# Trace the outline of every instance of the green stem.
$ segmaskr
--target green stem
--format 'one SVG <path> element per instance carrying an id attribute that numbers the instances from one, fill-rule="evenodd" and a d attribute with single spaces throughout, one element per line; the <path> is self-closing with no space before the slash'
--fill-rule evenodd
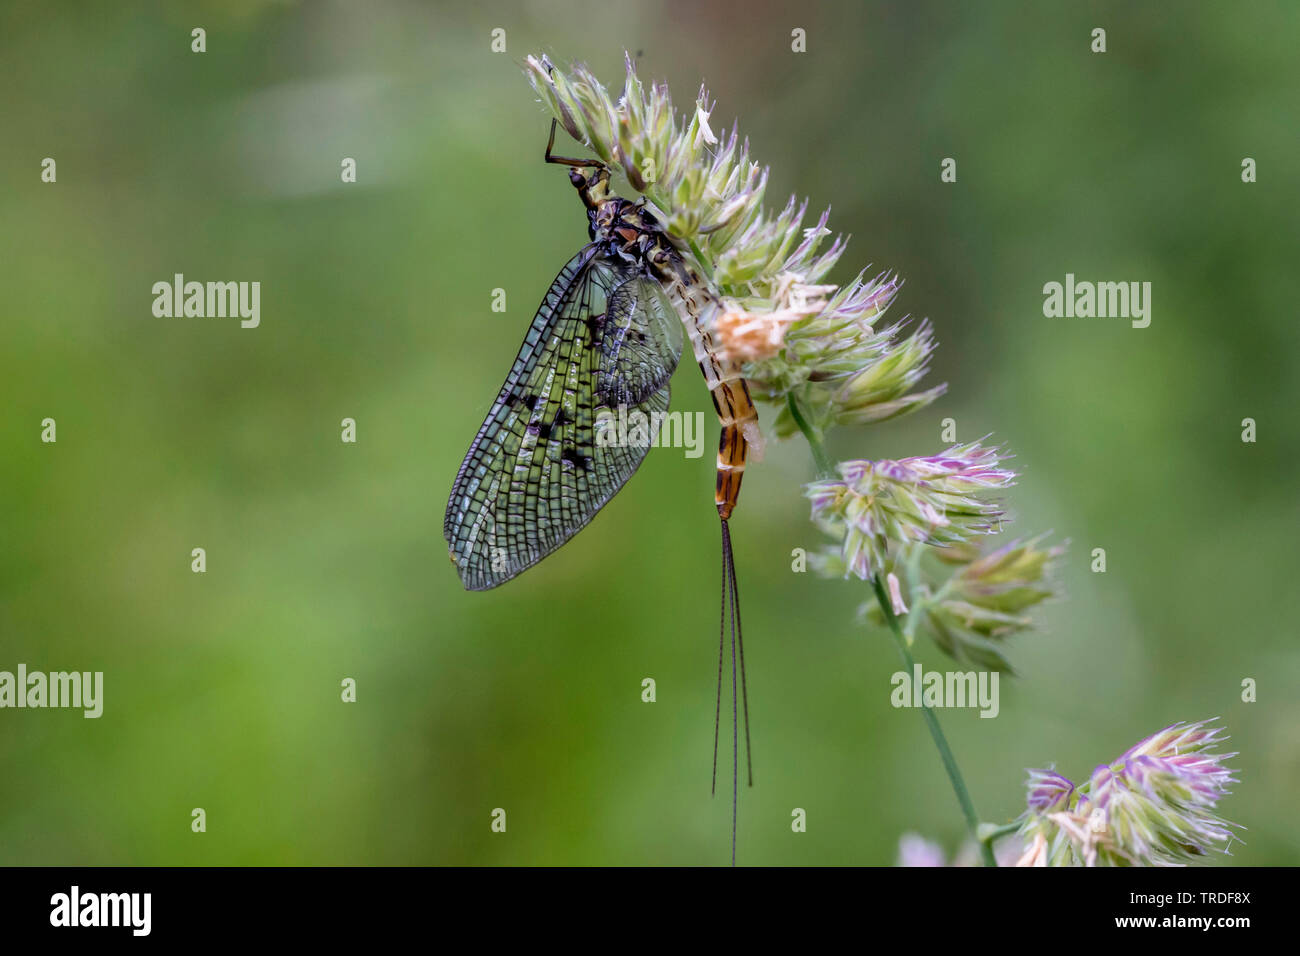
<path id="1" fill-rule="evenodd" d="M 981 843 L 991 847 L 997 841 L 1005 837 L 1013 835 L 1019 831 L 1021 824 L 1017 822 L 1012 822 L 1001 826 L 997 826 L 990 824 L 982 824 L 980 830 L 981 834 L 979 839 Z"/>
<path id="2" fill-rule="evenodd" d="M 929 706 L 922 703 L 922 712 L 935 745 L 938 751 L 966 821 L 971 837 L 976 840 L 984 866 L 997 866 L 990 844 L 979 839 L 980 821 L 954 756 L 934 712 Z M 886 620 L 900 656 L 909 675 L 915 673 L 915 661 L 908 648 L 880 576 L 874 575 L 872 581 L 877 600 Z"/>
<path id="3" fill-rule="evenodd" d="M 954 756 L 933 710 L 923 703 L 922 712 L 934 743 L 951 783 L 972 838 L 976 841 L 984 866 L 994 867 L 998 866 L 991 847 L 992 840 L 980 839 L 980 821 Z M 876 597 L 908 674 L 914 673 L 915 664 L 880 576 L 874 574 L 872 582 Z M 820 438 L 805 419 L 794 396 L 789 395 L 788 403 L 792 418 L 809 443 L 819 478 L 829 477 L 834 470 Z"/>
<path id="4" fill-rule="evenodd" d="M 792 392 L 788 397 L 788 406 L 792 417 L 797 426 L 807 439 L 810 447 L 819 479 L 826 479 L 833 476 L 834 469 L 821 441 L 803 415 Z"/>

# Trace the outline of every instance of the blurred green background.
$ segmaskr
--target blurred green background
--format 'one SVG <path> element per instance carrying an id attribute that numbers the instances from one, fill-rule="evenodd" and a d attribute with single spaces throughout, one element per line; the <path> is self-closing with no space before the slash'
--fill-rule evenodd
<path id="1" fill-rule="evenodd" d="M 1022 809 L 1024 768 L 1052 764 L 1076 780 L 1171 721 L 1222 717 L 1242 779 L 1221 810 L 1248 829 L 1224 865 L 1300 862 L 1293 795 L 1300 787 L 1300 589 L 1296 589 L 1296 237 L 1300 8 L 1285 4 L 983 4 L 527 3 L 497 9 L 398 3 L 6 4 L 0 11 L 0 218 L 4 283 L 0 437 L 0 668 L 105 671 L 105 713 L 0 710 L 0 864 L 720 864 L 728 860 L 730 805 L 708 795 L 716 656 L 718 546 L 711 460 L 661 449 L 577 540 L 502 590 L 465 594 L 448 562 L 440 524 L 454 473 L 550 279 L 585 239 L 585 219 L 562 170 L 540 163 L 548 120 L 518 68 L 530 51 L 586 61 L 617 87 L 626 47 L 688 107 L 702 78 L 716 98 L 715 129 L 739 119 L 759 161 L 772 164 L 770 204 L 798 191 L 855 237 L 833 280 L 871 262 L 907 279 L 893 314 L 932 317 L 941 343 L 929 381 L 949 381 L 949 396 L 906 421 L 832 435 L 838 458 L 932 453 L 946 416 L 965 440 L 992 432 L 1014 451 L 1024 478 L 1008 499 L 1020 533 L 1050 529 L 1073 544 L 1061 577 L 1067 593 L 1011 651 L 1021 678 L 1003 683 L 1000 717 L 941 714 L 983 818 L 1002 823 Z M 750 471 L 734 525 L 746 626 L 756 786 L 741 796 L 739 861 L 750 864 L 892 863 L 906 830 L 959 847 L 962 821 L 919 713 L 889 707 L 893 648 L 854 616 L 864 588 L 791 573 L 791 549 L 818 545 L 799 486 L 812 476 L 806 445 L 791 440 Z M 1041 286 L 1070 272 L 1082 279 L 1152 281 L 1153 324 L 1043 318 Z M 226 319 L 154 319 L 150 286 L 181 271 L 191 279 L 261 281 L 261 328 Z M 675 381 L 675 408 L 710 410 L 698 370 L 685 361 Z M 340 158 L 357 159 L 359 183 L 340 183 Z M 940 183 L 941 158 L 958 159 L 958 183 Z M 1092 548 L 1107 549 L 1108 573 L 1088 572 Z M 341 418 L 358 420 L 358 444 L 340 442 Z M 58 444 L 39 442 L 44 417 L 58 420 Z M 339 702 L 342 678 L 357 679 L 358 703 Z M 808 833 L 791 833 L 791 808 L 807 809 Z M 1242 418 L 1257 419 L 1258 443 L 1240 442 Z M 207 573 L 190 572 L 191 548 L 207 549 Z M 1095 26 L 1109 31 L 1104 56 L 1088 49 Z M 508 810 L 507 834 L 489 831 L 494 807 Z M 191 53 L 191 28 L 207 29 L 207 53 Z M 191 808 L 206 808 L 207 833 L 190 832 Z M 948 666 L 930 644 L 917 645 L 927 667 Z M 658 702 L 641 703 L 641 678 L 657 680 Z M 57 184 L 39 181 L 45 156 L 57 159 Z M 1258 702 L 1241 702 L 1242 679 L 1259 680 Z M 1245 156 L 1258 161 L 1258 184 L 1240 181 Z M 807 53 L 790 52 L 793 28 L 807 30 Z M 507 53 L 489 51 L 495 27 L 506 29 Z M 507 289 L 508 311 L 489 310 L 496 287 Z"/>

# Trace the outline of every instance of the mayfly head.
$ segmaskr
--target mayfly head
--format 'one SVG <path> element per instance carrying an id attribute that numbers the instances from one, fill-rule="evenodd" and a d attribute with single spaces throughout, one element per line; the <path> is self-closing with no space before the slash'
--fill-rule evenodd
<path id="1" fill-rule="evenodd" d="M 569 177 L 571 182 L 577 190 L 585 206 L 590 209 L 594 209 L 611 197 L 610 188 L 610 172 L 604 165 L 591 167 L 570 166 Z"/>
<path id="2" fill-rule="evenodd" d="M 553 152 L 557 121 L 552 120 L 550 133 L 544 158 L 545 162 L 569 166 L 569 178 L 587 208 L 594 209 L 600 204 L 612 198 L 609 187 L 610 175 L 608 167 L 599 160 L 556 156 Z"/>

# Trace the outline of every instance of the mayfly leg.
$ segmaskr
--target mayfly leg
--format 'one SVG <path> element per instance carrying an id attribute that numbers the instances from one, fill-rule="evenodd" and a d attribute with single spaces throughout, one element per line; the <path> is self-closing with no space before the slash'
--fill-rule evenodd
<path id="1" fill-rule="evenodd" d="M 572 167 L 604 167 L 604 163 L 598 160 L 570 158 L 554 156 L 552 152 L 557 128 L 557 120 L 553 118 L 551 124 L 550 133 L 544 158 L 546 163 L 562 164 Z"/>

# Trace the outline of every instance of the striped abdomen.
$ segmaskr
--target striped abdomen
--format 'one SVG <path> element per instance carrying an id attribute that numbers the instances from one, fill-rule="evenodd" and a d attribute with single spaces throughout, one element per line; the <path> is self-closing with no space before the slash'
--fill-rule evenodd
<path id="1" fill-rule="evenodd" d="M 667 293 L 683 317 L 696 359 L 709 389 L 721 427 L 717 464 L 715 502 L 721 519 L 729 518 L 737 502 L 749 448 L 745 430 L 757 428 L 758 415 L 739 365 L 725 358 L 714 347 L 707 327 L 708 306 L 717 304 L 700 284 L 678 278 L 667 285 Z"/>

